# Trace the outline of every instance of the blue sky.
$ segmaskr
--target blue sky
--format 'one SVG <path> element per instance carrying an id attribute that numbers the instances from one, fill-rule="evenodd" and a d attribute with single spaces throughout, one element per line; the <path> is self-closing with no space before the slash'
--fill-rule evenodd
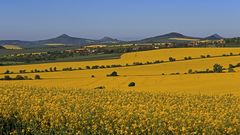
<path id="1" fill-rule="evenodd" d="M 188 35 L 200 37 L 218 33 L 223 36 L 228 37 L 240 36 L 240 0 L 0 0 L 0 39 L 10 39 L 33 40 L 51 38 L 59 35 L 65 33 L 75 37 L 94 38 L 98 39 L 107 36 L 126 40 L 139 39 L 163 34 L 171 32 L 179 32 Z"/>

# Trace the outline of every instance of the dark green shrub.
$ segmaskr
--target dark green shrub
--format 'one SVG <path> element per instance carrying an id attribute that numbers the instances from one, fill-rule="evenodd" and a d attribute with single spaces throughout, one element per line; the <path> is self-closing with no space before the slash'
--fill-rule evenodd
<path id="1" fill-rule="evenodd" d="M 133 65 L 143 65 L 143 63 L 141 62 L 134 62 Z"/>
<path id="2" fill-rule="evenodd" d="M 158 60 L 154 61 L 155 64 L 160 63 L 162 63 Z"/>
<path id="3" fill-rule="evenodd" d="M 188 72 L 188 74 L 193 74 L 193 70 L 191 69 L 189 69 Z"/>
<path id="4" fill-rule="evenodd" d="M 111 77 L 118 76 L 118 73 L 115 71 L 114 71 L 110 74 L 106 76 Z"/>
<path id="5" fill-rule="evenodd" d="M 19 70 L 19 73 L 26 73 L 26 70 Z"/>
<path id="6" fill-rule="evenodd" d="M 5 75 L 3 79 L 6 80 L 12 80 L 12 78 L 10 76 L 6 75 L 6 77 Z"/>
<path id="7" fill-rule="evenodd" d="M 107 68 L 103 65 L 101 66 L 99 67 L 101 68 Z"/>
<path id="8" fill-rule="evenodd" d="M 97 65 L 93 66 L 92 65 L 92 69 L 98 69 L 100 67 Z"/>
<path id="9" fill-rule="evenodd" d="M 148 61 L 144 64 L 151 64 L 153 63 Z"/>
<path id="10" fill-rule="evenodd" d="M 15 78 L 15 80 L 24 80 L 24 77 L 20 75 L 17 75 Z"/>
<path id="11" fill-rule="evenodd" d="M 223 66 L 222 66 L 219 64 L 215 64 L 213 67 L 213 72 L 217 73 L 221 73 L 223 70 Z"/>
<path id="12" fill-rule="evenodd" d="M 206 58 L 206 56 L 202 55 L 201 54 L 201 58 Z"/>
<path id="13" fill-rule="evenodd" d="M 105 86 L 100 86 L 95 88 L 93 89 L 105 89 Z"/>
<path id="14" fill-rule="evenodd" d="M 130 87 L 134 87 L 136 85 L 135 82 L 131 82 L 127 85 Z"/>
<path id="15" fill-rule="evenodd" d="M 169 61 L 171 62 L 176 61 L 176 59 L 172 57 L 169 57 Z"/>
<path id="16" fill-rule="evenodd" d="M 10 74 L 10 72 L 11 71 L 7 70 L 3 73 L 6 74 Z"/>
<path id="17" fill-rule="evenodd" d="M 51 66 L 49 69 L 50 72 L 53 72 L 53 68 Z"/>
<path id="18" fill-rule="evenodd" d="M 41 79 L 40 75 L 35 75 L 35 80 L 40 80 Z"/>

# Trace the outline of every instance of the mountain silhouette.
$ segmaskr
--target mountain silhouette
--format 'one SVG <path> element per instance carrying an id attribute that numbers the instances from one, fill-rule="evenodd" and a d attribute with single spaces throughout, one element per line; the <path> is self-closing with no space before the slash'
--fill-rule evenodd
<path id="1" fill-rule="evenodd" d="M 203 39 L 212 40 L 216 40 L 225 39 L 223 37 L 217 34 L 216 34 L 209 36 Z"/>

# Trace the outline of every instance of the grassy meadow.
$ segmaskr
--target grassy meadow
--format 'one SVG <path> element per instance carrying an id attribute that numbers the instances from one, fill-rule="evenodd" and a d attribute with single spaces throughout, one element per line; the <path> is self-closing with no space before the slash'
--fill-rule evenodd
<path id="1" fill-rule="evenodd" d="M 48 133 L 57 134 L 239 134 L 240 124 L 239 126 L 240 94 L 239 88 L 240 80 L 240 68 L 234 68 L 235 72 L 192 74 L 188 73 L 189 69 L 196 70 L 201 70 L 212 69 L 214 64 L 221 64 L 224 68 L 228 68 L 229 64 L 235 65 L 240 63 L 240 48 L 182 48 L 178 49 L 165 49 L 150 51 L 127 53 L 122 55 L 120 59 L 77 62 L 64 62 L 11 66 L 0 66 L 0 78 L 5 76 L 4 72 L 8 70 L 15 73 L 7 75 L 12 77 L 19 75 L 28 76 L 32 78 L 37 74 L 41 75 L 42 80 L 0 80 L 0 107 L 1 133 L 44 134 Z M 117 64 L 124 65 L 129 64 L 132 66 L 96 69 L 84 69 L 88 66 L 103 65 L 112 65 Z M 47 72 L 31 73 L 30 71 L 35 69 L 44 70 L 52 67 L 59 69 L 55 72 Z M 153 62 L 158 60 L 164 63 L 137 65 L 131 65 L 133 62 Z M 64 71 L 60 69 L 69 67 L 80 69 L 82 70 Z M 107 77 L 106 75 L 111 73 L 115 71 L 120 75 L 115 77 Z M 169 57 L 174 57 L 176 61 L 169 62 Z M 133 81 L 136 85 L 132 87 L 127 86 Z M 19 73 L 19 70 L 26 70 L 26 73 Z M 190 56 L 193 59 L 187 60 L 183 59 Z M 202 57 L 209 55 L 209 58 Z"/>
<path id="2" fill-rule="evenodd" d="M 15 45 L 4 45 L 2 46 L 6 49 L 13 50 L 20 50 L 23 49 L 19 46 Z"/>

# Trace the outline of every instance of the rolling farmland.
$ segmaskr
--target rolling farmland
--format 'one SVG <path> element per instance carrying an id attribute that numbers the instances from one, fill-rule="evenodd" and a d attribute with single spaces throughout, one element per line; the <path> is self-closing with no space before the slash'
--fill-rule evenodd
<path id="1" fill-rule="evenodd" d="M 240 93 L 239 89 L 240 79 L 240 71 L 239 67 L 234 68 L 235 72 L 226 72 L 229 64 L 235 65 L 240 63 L 240 49 L 236 48 L 183 48 L 179 49 L 166 49 L 123 54 L 120 59 L 77 62 L 66 62 L 12 66 L 0 66 L 0 78 L 6 76 L 5 71 L 8 70 L 14 73 L 8 74 L 11 78 L 17 75 L 27 76 L 33 78 L 37 74 L 41 76 L 42 80 L 4 80 L 0 81 L 0 93 L 1 118 L 3 123 L 2 129 L 9 133 L 27 133 L 42 134 L 51 132 L 57 134 L 142 134 L 146 133 L 151 134 L 157 133 L 164 134 L 202 134 L 206 133 L 219 134 L 238 134 L 240 126 L 239 123 L 239 113 Z M 212 69 L 214 64 L 219 64 L 226 68 L 223 73 L 198 73 L 192 74 L 188 73 L 189 69 L 200 71 L 208 69 Z M 116 67 L 91 69 L 86 69 L 86 65 L 90 67 L 97 65 L 112 65 L 119 64 L 124 66 Z M 56 66 L 56 71 L 30 72 L 35 69 L 42 70 L 48 69 Z M 135 65 L 132 63 L 137 62 L 143 63 L 156 61 L 159 60 L 164 61 L 159 63 L 154 63 Z M 118 76 L 106 77 L 114 71 L 118 72 Z M 70 71 L 61 69 L 70 67 L 77 70 Z M 19 124 L 12 127 L 9 120 Z M 135 87 L 129 87 L 129 82 L 134 82 Z M 26 70 L 26 73 L 19 73 L 19 70 Z M 169 61 L 169 57 L 176 59 L 175 61 Z M 186 57 L 191 57 L 191 59 L 183 59 Z"/>
<path id="2" fill-rule="evenodd" d="M 13 66 L 6 66 L 0 67 L 0 72 L 3 72 L 8 69 L 8 70 L 16 72 L 23 69 L 28 71 L 36 69 L 47 69 L 51 67 L 56 67 L 60 69 L 67 67 L 80 68 L 78 67 L 85 68 L 85 66 L 121 64 L 123 65 L 128 63 L 139 62 L 144 62 L 158 60 L 167 60 L 169 56 L 173 57 L 180 61 L 162 63 L 156 64 L 122 67 L 98 69 L 68 71 L 50 72 L 39 73 L 44 80 L 36 81 L 20 81 L 21 84 L 25 83 L 28 85 L 51 87 L 63 87 L 93 89 L 100 86 L 104 86 L 107 89 L 131 89 L 142 90 L 149 89 L 153 91 L 166 91 L 173 92 L 171 91 L 195 92 L 220 93 L 231 90 L 236 93 L 238 93 L 237 87 L 239 82 L 238 78 L 239 74 L 239 70 L 237 67 L 235 73 L 210 74 L 186 74 L 189 69 L 196 70 L 201 70 L 212 69 L 213 65 L 217 63 L 226 67 L 230 64 L 236 64 L 240 62 L 240 56 L 233 56 L 206 58 L 202 58 L 190 60 L 181 60 L 186 56 L 190 56 L 194 58 L 200 57 L 200 55 L 207 55 L 216 56 L 229 53 L 238 54 L 240 49 L 231 48 L 223 49 L 215 49 L 211 48 L 207 49 L 195 49 L 172 49 L 141 52 L 125 54 L 120 59 L 78 62 L 52 63 L 31 65 Z M 113 71 L 117 71 L 120 76 L 111 78 L 105 76 Z M 132 81 L 137 83 L 136 87 L 132 88 L 128 88 L 128 83 Z M 22 75 L 27 75 L 33 77 L 36 73 L 26 73 Z M 181 75 L 169 75 L 172 73 L 178 73 Z M 90 77 L 94 74 L 94 78 Z M 14 74 L 9 76 L 16 76 Z M 0 76 L 4 76 L 4 74 L 0 75 Z M 1 83 L 5 83 L 3 80 Z M 17 81 L 13 83 L 19 82 Z M 207 91 L 212 90 L 214 91 Z"/>

